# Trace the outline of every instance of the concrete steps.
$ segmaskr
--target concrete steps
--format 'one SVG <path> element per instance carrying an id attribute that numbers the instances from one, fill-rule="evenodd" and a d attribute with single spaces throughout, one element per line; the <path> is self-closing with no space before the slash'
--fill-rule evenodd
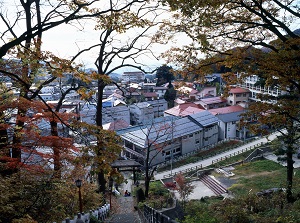
<path id="1" fill-rule="evenodd" d="M 226 188 L 219 183 L 211 177 L 205 174 L 204 174 L 199 177 L 200 181 L 204 183 L 207 187 L 211 189 L 216 195 L 220 195 L 228 192 Z"/>

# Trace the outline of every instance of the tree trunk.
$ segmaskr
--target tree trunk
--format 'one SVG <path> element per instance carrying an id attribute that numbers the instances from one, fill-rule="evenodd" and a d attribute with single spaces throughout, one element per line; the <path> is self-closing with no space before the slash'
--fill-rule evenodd
<path id="1" fill-rule="evenodd" d="M 149 176 L 147 177 L 146 175 L 145 180 L 145 197 L 148 198 L 149 194 L 149 187 L 151 178 Z"/>
<path id="2" fill-rule="evenodd" d="M 60 160 L 60 149 L 58 148 L 54 145 L 52 148 L 53 150 L 54 170 L 54 177 L 60 179 L 61 177 L 61 168 L 62 166 Z M 54 136 L 58 137 L 58 131 L 57 122 L 53 121 L 50 122 L 51 128 L 51 135 Z"/>
<path id="3" fill-rule="evenodd" d="M 292 146 L 288 146 L 286 154 L 287 160 L 287 191 L 286 189 L 287 200 L 289 203 L 293 202 L 292 186 L 293 182 L 293 175 L 294 167 L 293 165 L 294 163 L 292 155 L 293 155 L 293 150 Z"/>
<path id="4" fill-rule="evenodd" d="M 10 157 L 10 155 L 8 145 L 8 135 L 7 130 L 4 126 L 0 126 L 0 174 L 3 176 L 8 175 L 7 168 L 6 163 L 7 165 L 7 161 L 4 159 L 1 158 L 4 157 Z M 4 116 L 3 115 L 3 112 L 0 112 L 0 117 Z M 3 123 L 0 123 L 2 125 L 2 124 L 4 125 L 5 124 L 3 120 Z"/>
<path id="5" fill-rule="evenodd" d="M 98 80 L 98 94 L 97 101 L 96 120 L 96 125 L 102 128 L 102 102 L 104 87 L 106 86 L 104 82 L 102 80 Z M 103 171 L 99 171 L 98 174 L 98 178 L 97 176 L 99 187 L 99 192 L 101 193 L 105 193 L 106 188 L 106 184 L 105 175 Z M 99 138 L 98 143 L 97 141 L 99 152 L 98 150 L 98 155 L 100 155 L 100 151 L 104 149 L 103 147 L 103 143 Z"/>

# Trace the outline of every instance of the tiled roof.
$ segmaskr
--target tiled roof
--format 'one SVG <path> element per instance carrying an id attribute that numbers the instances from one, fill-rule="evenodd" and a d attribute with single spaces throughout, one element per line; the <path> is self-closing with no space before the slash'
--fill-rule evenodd
<path id="1" fill-rule="evenodd" d="M 232 105 L 234 106 L 221 107 L 223 108 L 210 109 L 209 112 L 214 115 L 220 114 L 224 114 L 236 112 L 243 111 L 244 109 L 244 108 L 238 105 Z"/>
<path id="2" fill-rule="evenodd" d="M 200 109 L 199 106 L 193 103 L 183 103 L 185 104 L 180 104 L 172 108 L 165 111 L 166 114 L 170 114 L 170 115 L 183 117 L 188 115 L 197 113 L 201 111 L 203 111 L 203 109 Z"/>
<path id="3" fill-rule="evenodd" d="M 189 119 L 190 118 L 193 120 L 197 121 L 200 125 L 204 127 L 207 126 L 214 124 L 218 122 L 218 119 L 209 112 L 210 111 L 205 110 L 196 114 L 189 115 Z"/>
<path id="4" fill-rule="evenodd" d="M 235 88 L 230 88 L 232 89 L 228 92 L 230 93 L 234 93 L 232 94 L 239 93 L 246 93 L 251 91 L 249 89 L 245 89 L 240 87 L 233 87 Z"/>
<path id="5" fill-rule="evenodd" d="M 226 102 L 227 100 L 223 98 L 219 97 L 207 97 L 209 98 L 204 98 L 199 100 L 206 104 L 214 104 Z"/>

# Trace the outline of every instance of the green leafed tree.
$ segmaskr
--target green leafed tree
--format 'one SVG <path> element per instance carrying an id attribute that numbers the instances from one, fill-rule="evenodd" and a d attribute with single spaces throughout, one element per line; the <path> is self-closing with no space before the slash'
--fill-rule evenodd
<path id="1" fill-rule="evenodd" d="M 168 83 L 170 84 L 173 79 L 174 81 L 174 75 L 172 71 L 172 67 L 164 64 L 164 65 L 161 66 L 157 68 L 156 75 L 157 81 L 156 85 L 159 86 L 163 85 L 164 84 Z"/>
<path id="2" fill-rule="evenodd" d="M 271 90 L 279 90 L 280 94 L 275 96 L 265 94 L 257 96 L 260 102 L 251 104 L 245 118 L 245 122 L 257 121 L 256 125 L 251 126 L 252 130 L 258 133 L 266 133 L 271 129 L 280 131 L 284 139 L 284 145 L 287 158 L 287 200 L 292 202 L 293 162 L 292 154 L 296 151 L 295 145 L 298 139 L 299 113 L 299 93 L 300 89 L 299 80 L 300 39 L 296 24 L 300 17 L 298 0 L 286 1 L 259 1 L 255 0 L 245 1 L 234 1 L 230 0 L 220 1 L 192 1 L 186 4 L 180 0 L 167 0 L 174 13 L 174 19 L 164 28 L 170 30 L 168 38 L 174 37 L 180 32 L 189 40 L 190 44 L 175 48 L 165 53 L 166 57 L 181 67 L 183 75 L 197 74 L 198 79 L 203 79 L 205 74 L 211 73 L 211 65 L 214 64 L 220 67 L 225 66 L 231 70 L 222 76 L 229 85 L 241 83 L 246 78 L 256 75 L 260 80 L 264 80 L 265 86 Z M 162 37 L 163 28 L 156 38 Z"/>

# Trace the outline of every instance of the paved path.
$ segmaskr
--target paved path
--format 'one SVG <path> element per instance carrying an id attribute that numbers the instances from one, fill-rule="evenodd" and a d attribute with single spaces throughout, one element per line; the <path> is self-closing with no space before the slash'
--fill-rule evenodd
<path id="1" fill-rule="evenodd" d="M 129 175 L 128 173 L 124 175 L 128 182 L 121 185 L 119 190 L 121 194 L 117 199 L 117 202 L 113 208 L 115 210 L 112 217 L 109 221 L 109 223 L 139 223 L 141 222 L 138 215 L 137 211 L 134 208 L 134 199 L 132 196 L 128 197 L 124 197 L 124 194 L 125 190 L 132 193 L 131 189 L 133 181 L 129 179 L 128 180 Z"/>
<path id="2" fill-rule="evenodd" d="M 257 145 L 262 143 L 266 143 L 275 139 L 279 135 L 282 133 L 276 132 L 267 137 L 261 138 L 253 141 L 249 143 L 243 145 L 234 149 L 217 155 L 194 163 L 192 163 L 173 169 L 172 171 L 173 175 L 175 172 L 184 171 L 189 168 L 202 165 L 203 168 L 208 166 L 212 164 L 212 161 L 226 156 L 246 149 Z M 167 175 L 171 174 L 171 171 L 163 171 L 165 172 L 161 172 L 154 175 L 155 179 L 158 180 L 163 179 L 165 175 Z"/>

